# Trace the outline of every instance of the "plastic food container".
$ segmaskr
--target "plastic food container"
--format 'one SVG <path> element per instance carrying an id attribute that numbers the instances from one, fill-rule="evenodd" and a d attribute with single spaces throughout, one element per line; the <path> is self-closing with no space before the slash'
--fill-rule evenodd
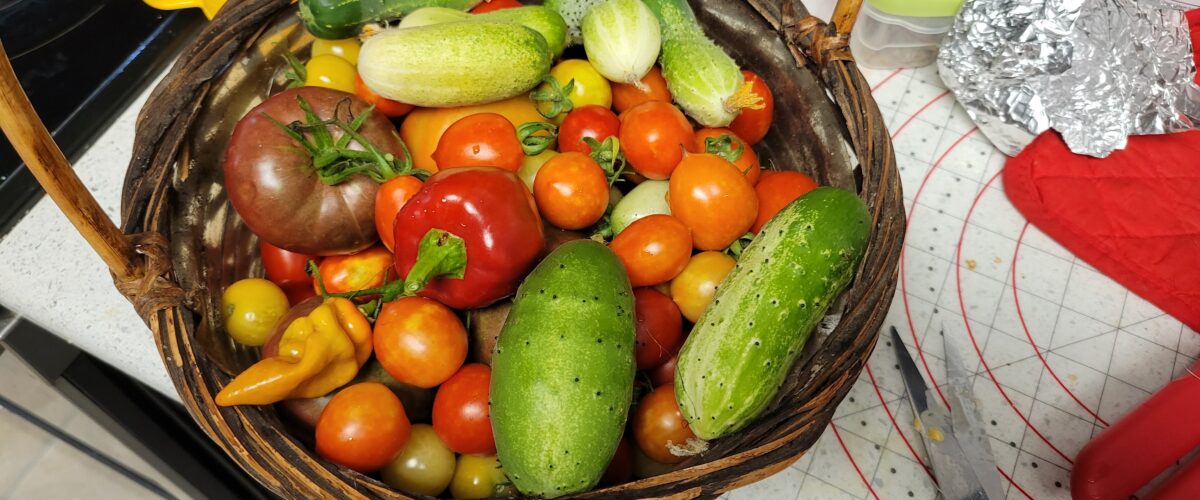
<path id="1" fill-rule="evenodd" d="M 891 69 L 905 67 L 918 67 L 933 63 L 942 39 L 952 26 L 963 0 L 867 0 L 863 5 L 850 40 L 851 50 L 857 62 L 862 66 L 878 69 Z"/>

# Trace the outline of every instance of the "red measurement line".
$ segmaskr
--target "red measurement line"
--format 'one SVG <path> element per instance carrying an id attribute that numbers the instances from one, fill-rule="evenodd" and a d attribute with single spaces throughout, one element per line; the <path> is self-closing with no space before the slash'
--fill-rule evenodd
<path id="1" fill-rule="evenodd" d="M 904 68 L 898 68 L 880 81 L 871 88 L 872 92 L 876 91 L 880 88 L 886 83 L 903 71 Z"/>
<path id="2" fill-rule="evenodd" d="M 833 431 L 838 442 L 860 478 L 871 494 L 876 500 L 879 500 L 879 497 L 851 454 L 848 448 L 845 444 L 835 424 L 831 422 L 829 426 Z"/>
<path id="3" fill-rule="evenodd" d="M 874 387 L 875 392 L 893 426 L 896 430 L 901 439 L 915 460 L 921 465 L 932 480 L 937 483 L 936 477 L 933 474 L 932 470 L 922 459 L 903 432 L 901 426 L 899 426 L 892 412 L 888 406 L 874 377 L 873 373 L 869 364 L 865 366 L 870 381 Z"/>
<path id="4" fill-rule="evenodd" d="M 945 90 L 920 108 L 912 115 L 898 128 L 892 133 L 891 138 L 894 139 L 913 121 L 921 114 L 930 107 L 945 96 L 949 95 L 950 91 L 949 90 Z"/>

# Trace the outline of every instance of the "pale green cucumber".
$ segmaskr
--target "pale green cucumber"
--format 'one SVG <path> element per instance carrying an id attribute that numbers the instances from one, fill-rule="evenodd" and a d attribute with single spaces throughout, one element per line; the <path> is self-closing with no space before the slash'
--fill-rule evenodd
<path id="1" fill-rule="evenodd" d="M 631 400 L 635 370 L 634 357 L 635 325 L 632 292 L 626 273 L 616 256 L 603 244 L 589 240 L 577 240 L 563 244 L 549 254 L 526 278 L 520 286 L 493 353 L 490 401 L 491 420 L 499 458 L 510 481 L 525 495 L 548 498 L 586 491 L 596 485 L 614 454 L 623 433 Z"/>
<path id="2" fill-rule="evenodd" d="M 387 21 L 398 18 L 420 8 L 435 6 L 465 11 L 478 4 L 481 0 L 300 0 L 298 13 L 307 30 L 316 37 L 328 39 L 339 39 L 357 36 L 363 23 Z"/>
<path id="3" fill-rule="evenodd" d="M 473 14 L 449 8 L 433 7 L 419 9 L 404 17 L 398 27 L 405 28 L 460 21 L 474 21 L 519 24 L 538 32 L 546 41 L 553 58 L 557 58 L 565 48 L 567 27 L 561 16 L 553 10 L 539 6 L 525 6 L 494 11 L 481 14 Z"/>
<path id="4" fill-rule="evenodd" d="M 582 44 L 581 22 L 588 10 L 592 7 L 603 2 L 605 0 L 545 0 L 542 5 L 559 13 L 566 23 L 567 27 L 568 45 L 578 45 Z"/>
<path id="5" fill-rule="evenodd" d="M 502 100 L 528 91 L 538 84 L 549 71 L 551 58 L 545 39 L 535 31 L 520 25 L 485 22 L 457 22 L 410 28 L 385 30 L 367 39 L 359 50 L 358 71 L 368 88 L 388 99 L 425 107 L 448 107 L 480 104 Z"/>
<path id="6" fill-rule="evenodd" d="M 761 414 L 771 404 L 810 334 L 833 301 L 849 283 L 862 256 L 869 233 L 869 216 L 863 203 L 853 192 L 822 186 L 788 205 L 769 221 L 740 257 L 737 265 L 718 288 L 712 303 L 702 314 L 678 355 L 675 382 L 676 400 L 692 431 L 701 439 L 715 439 L 740 430 Z"/>
<path id="7" fill-rule="evenodd" d="M 743 104 L 737 95 L 744 83 L 744 78 L 736 62 L 716 43 L 707 37 L 686 0 L 643 0 L 658 17 L 662 31 L 662 48 L 660 58 L 663 76 L 675 102 L 690 116 L 705 127 L 725 127 L 737 116 Z"/>

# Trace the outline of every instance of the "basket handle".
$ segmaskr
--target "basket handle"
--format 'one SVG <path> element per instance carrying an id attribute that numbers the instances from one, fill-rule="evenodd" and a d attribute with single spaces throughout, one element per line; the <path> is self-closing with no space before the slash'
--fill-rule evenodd
<path id="1" fill-rule="evenodd" d="M 836 29 L 837 33 L 844 35 L 850 35 L 862 5 L 863 0 L 838 0 L 833 13 L 831 20 Z"/>
<path id="2" fill-rule="evenodd" d="M 2 43 L 0 43 L 0 117 L 0 127 L 41 186 L 101 258 L 120 282 L 141 276 L 142 259 L 138 258 L 133 245 L 105 213 L 92 195 L 80 180 L 36 113 L 17 79 Z"/>

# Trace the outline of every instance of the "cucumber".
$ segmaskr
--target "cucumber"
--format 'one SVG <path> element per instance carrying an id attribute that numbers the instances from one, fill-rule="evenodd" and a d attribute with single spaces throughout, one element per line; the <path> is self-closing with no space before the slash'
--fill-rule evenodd
<path id="1" fill-rule="evenodd" d="M 743 90 L 744 78 L 738 65 L 721 47 L 707 37 L 686 0 L 643 0 L 659 19 L 662 32 L 662 46 L 660 59 L 663 75 L 675 102 L 690 116 L 705 127 L 726 127 L 739 113 L 741 108 L 757 104 L 752 97 L 744 94 L 749 90 Z"/>
<path id="2" fill-rule="evenodd" d="M 600 480 L 622 437 L 631 401 L 635 370 L 634 355 L 635 327 L 633 294 L 627 276 L 617 257 L 604 245 L 591 240 L 575 240 L 556 248 L 531 272 L 519 288 L 492 357 L 491 420 L 500 461 L 513 484 L 525 495 L 549 498 L 590 490 Z"/>
<path id="3" fill-rule="evenodd" d="M 675 381 L 676 398 L 682 414 L 697 437 L 709 440 L 737 432 L 761 414 L 772 402 L 814 327 L 820 322 L 830 304 L 850 281 L 862 256 L 869 233 L 869 216 L 863 203 L 853 192 L 824 186 L 814 190 L 785 207 L 764 226 L 721 285 L 708 309 L 701 315 L 678 356 Z"/>
<path id="4" fill-rule="evenodd" d="M 584 16 L 591 7 L 603 2 L 605 0 L 545 0 L 542 5 L 557 12 L 565 21 L 567 28 L 567 39 L 568 45 L 582 45 L 581 23 Z"/>
<path id="5" fill-rule="evenodd" d="M 399 18 L 412 11 L 426 7 L 442 7 L 465 11 L 477 5 L 482 0 L 299 0 L 299 15 L 304 25 L 310 33 L 319 38 L 328 39 L 341 39 L 356 36 L 364 23 L 384 21 Z"/>
<path id="6" fill-rule="evenodd" d="M 561 16 L 554 11 L 541 6 L 526 6 L 499 10 L 480 14 L 472 14 L 453 9 L 436 7 L 423 8 L 412 12 L 402 20 L 399 26 L 403 28 L 424 26 L 459 21 L 480 21 L 523 25 L 541 34 L 548 44 L 552 58 L 557 58 L 565 48 L 567 27 Z"/>
<path id="7" fill-rule="evenodd" d="M 528 91 L 538 84 L 549 71 L 551 60 L 549 49 L 543 37 L 535 31 L 520 25 L 483 22 L 455 22 L 410 28 L 384 30 L 366 40 L 360 50 L 358 64 L 359 73 L 367 87 L 386 98 L 423 107 L 449 107 L 482 104 L 506 99 Z"/>

